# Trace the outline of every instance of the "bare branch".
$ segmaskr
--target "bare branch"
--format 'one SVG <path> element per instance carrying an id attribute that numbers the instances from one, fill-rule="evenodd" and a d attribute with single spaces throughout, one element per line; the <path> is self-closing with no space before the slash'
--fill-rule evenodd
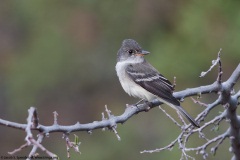
<path id="1" fill-rule="evenodd" d="M 121 139 L 116 129 L 117 127 L 117 123 L 116 122 L 112 122 L 112 125 L 108 127 L 115 133 L 115 134 L 118 140 L 121 141 Z M 110 119 L 113 115 L 112 116 L 111 112 L 107 107 L 107 105 L 105 105 L 105 110 L 109 118 Z"/>
<path id="2" fill-rule="evenodd" d="M 34 107 L 30 107 L 30 109 L 28 111 L 29 115 L 28 113 L 27 124 L 27 126 L 25 130 L 25 131 L 27 134 L 26 138 L 25 139 L 28 143 L 30 146 L 31 142 L 28 140 L 33 137 L 31 130 L 33 123 L 32 121 L 34 116 L 34 113 L 36 109 Z"/>
<path id="3" fill-rule="evenodd" d="M 54 160 L 57 160 L 58 159 L 57 155 L 56 155 L 48 150 L 42 145 L 35 140 L 36 139 L 30 138 L 29 139 L 29 140 L 31 143 L 39 148 L 48 155 Z"/>
<path id="4" fill-rule="evenodd" d="M 220 50 L 219 50 L 217 59 L 212 61 L 212 66 L 210 66 L 210 67 L 206 72 L 202 72 L 200 76 L 198 77 L 203 77 L 208 73 L 219 63 L 220 59 L 220 54 L 222 49 L 220 47 Z M 220 64 L 221 64 L 221 63 L 220 62 Z"/>
<path id="5" fill-rule="evenodd" d="M 217 80 L 216 80 L 220 85 L 222 82 L 222 76 L 223 72 L 222 71 L 222 65 L 220 55 L 221 48 L 220 51 L 218 53 L 218 60 L 219 58 L 218 63 L 219 63 L 218 72 Z"/>
<path id="6" fill-rule="evenodd" d="M 37 145 L 33 145 L 33 147 L 30 153 L 29 152 L 29 157 L 30 157 L 34 156 L 37 150 L 38 146 Z M 38 133 L 38 136 L 37 143 L 41 144 L 42 140 L 43 142 L 44 135 L 40 133 L 39 135 Z"/>
<path id="7" fill-rule="evenodd" d="M 211 104 L 203 104 L 193 99 L 197 103 L 198 103 L 207 107 L 204 111 L 199 114 L 196 119 L 199 121 L 203 121 L 207 115 L 212 109 L 220 104 L 226 104 L 230 103 L 224 112 L 217 116 L 213 119 L 201 126 L 200 128 L 192 130 L 187 130 L 190 132 L 185 132 L 186 130 L 180 133 L 177 139 L 176 139 L 166 146 L 165 147 L 153 150 L 145 150 L 140 153 L 148 153 L 159 152 L 163 150 L 170 149 L 177 143 L 182 151 L 182 159 L 192 159 L 192 157 L 186 154 L 186 151 L 197 151 L 202 155 L 205 160 L 208 156 L 206 149 L 209 145 L 216 142 L 217 144 L 211 148 L 211 151 L 214 155 L 219 146 L 224 140 L 226 138 L 231 136 L 232 150 L 235 153 L 232 159 L 236 160 L 240 158 L 239 148 L 240 144 L 239 137 L 240 130 L 239 132 L 240 124 L 240 116 L 236 117 L 236 106 L 240 103 L 236 100 L 239 98 L 240 90 L 235 95 L 231 96 L 233 87 L 236 83 L 240 76 L 240 65 L 237 67 L 231 76 L 227 81 L 223 83 L 221 82 L 222 68 L 220 58 L 220 51 L 219 54 L 219 72 L 217 80 L 214 84 L 210 85 L 214 92 L 217 91 L 221 91 L 219 96 L 217 100 Z M 215 124 L 219 125 L 220 122 L 227 117 L 230 117 L 230 121 L 231 127 L 224 133 L 210 140 L 206 138 L 202 130 L 208 126 L 215 123 Z M 195 148 L 186 148 L 185 146 L 190 136 L 197 132 L 199 133 L 200 138 L 204 138 L 207 142 L 203 145 Z M 183 98 L 191 94 L 196 93 L 196 90 L 204 90 L 204 92 L 199 92 L 200 94 L 208 92 L 205 90 L 205 86 L 201 88 L 188 89 L 179 93 L 175 93 L 176 96 L 182 95 L 179 97 Z M 186 128 L 191 127 L 189 124 Z M 229 113 L 231 108 L 231 115 Z M 187 91 L 189 93 L 183 93 Z"/>
<path id="8" fill-rule="evenodd" d="M 59 114 L 55 111 L 53 112 L 54 118 L 54 123 L 52 124 L 57 125 L 58 125 L 57 119 L 58 115 Z"/>
<path id="9" fill-rule="evenodd" d="M 67 150 L 67 157 L 70 158 L 70 148 L 73 148 L 75 152 L 79 153 L 80 154 L 82 153 L 79 151 L 79 147 L 81 143 L 80 141 L 79 143 L 79 139 L 78 136 L 74 134 L 75 138 L 74 142 L 71 142 L 69 138 L 65 133 L 63 138 L 65 138 Z"/>
<path id="10" fill-rule="evenodd" d="M 1 125 L 13 128 L 23 130 L 25 130 L 27 126 L 27 124 L 23 124 L 9 121 L 1 119 L 0 120 L 0 125 Z"/>
<path id="11" fill-rule="evenodd" d="M 118 116 L 111 116 L 107 121 L 107 119 L 100 121 L 95 121 L 92 123 L 83 124 L 77 123 L 74 125 L 69 126 L 57 125 L 54 124 L 50 126 L 46 126 L 39 124 L 37 128 L 33 128 L 34 130 L 38 130 L 44 132 L 42 133 L 61 132 L 68 133 L 78 131 L 87 131 L 95 129 L 107 127 L 111 127 L 113 122 L 116 123 L 123 123 L 133 116 L 135 114 L 146 111 L 146 108 L 149 108 L 148 104 L 144 103 L 142 104 L 138 104 L 137 107 L 133 105 L 127 105 L 130 107 L 127 107 L 122 115 Z M 196 95 L 199 93 L 205 94 L 206 93 L 210 93 L 214 91 L 217 92 L 219 89 L 219 85 L 218 87 L 217 83 L 212 83 L 214 84 L 188 89 L 174 93 L 174 96 L 179 99 L 189 96 Z M 0 119 L 0 125 L 3 125 L 15 128 L 24 130 L 27 128 L 27 124 L 21 124 L 8 121 Z M 230 86 L 234 86 L 231 84 L 235 84 L 240 75 L 240 64 L 233 73 L 231 77 L 225 82 L 222 84 L 225 85 L 230 84 Z M 221 99 L 218 99 L 218 100 L 208 106 L 202 113 L 198 115 L 197 119 L 201 119 L 202 118 L 213 108 L 221 102 Z M 156 99 L 151 102 L 151 104 L 150 108 L 154 108 L 162 103 Z"/>
<path id="12" fill-rule="evenodd" d="M 237 67 L 233 72 L 230 77 L 227 81 L 223 83 L 226 87 L 232 90 L 234 85 L 236 84 L 238 79 L 239 79 L 240 75 L 240 62 Z"/>
<path id="13" fill-rule="evenodd" d="M 180 137 L 182 137 L 183 133 L 183 131 L 177 138 L 168 145 L 164 147 L 158 149 L 152 150 L 146 150 L 139 152 L 142 153 L 149 153 L 160 152 L 164 150 L 172 150 L 173 146 L 177 143 Z"/>
<path id="14" fill-rule="evenodd" d="M 32 122 L 32 126 L 33 128 L 37 128 L 38 127 L 38 123 L 39 121 L 37 113 L 37 109 L 33 107 L 32 111 L 33 109 Z"/>
<path id="15" fill-rule="evenodd" d="M 23 151 L 21 150 L 25 148 L 28 147 L 28 143 L 26 143 L 22 145 L 18 148 L 10 152 L 7 153 L 11 155 L 18 153 L 16 152 Z"/>
<path id="16" fill-rule="evenodd" d="M 181 121 L 183 124 L 182 130 L 183 129 L 185 128 L 185 129 L 187 128 L 183 127 L 187 125 L 179 111 L 177 111 L 178 116 Z"/>
<path id="17" fill-rule="evenodd" d="M 208 105 L 207 104 L 202 102 L 198 100 L 195 100 L 192 96 L 191 98 L 195 104 L 199 104 L 201 106 L 207 107 Z"/>
<path id="18" fill-rule="evenodd" d="M 162 110 L 165 115 L 170 119 L 180 128 L 182 128 L 182 126 L 172 117 L 160 106 L 159 105 L 159 109 Z"/>
<path id="19" fill-rule="evenodd" d="M 238 99 L 240 96 L 240 90 L 233 96 L 233 88 L 240 76 L 240 63 L 237 67 L 228 80 L 224 82 L 221 81 L 222 70 L 220 58 L 220 49 L 219 56 L 216 63 L 219 63 L 219 72 L 217 81 L 209 85 L 188 89 L 174 93 L 174 96 L 179 99 L 182 99 L 189 96 L 211 93 L 220 93 L 217 100 L 210 104 L 203 104 L 206 108 L 197 116 L 196 120 L 200 122 L 204 121 L 209 112 L 218 105 L 221 104 L 225 106 L 228 105 L 225 109 L 225 111 L 208 122 L 204 123 L 199 129 L 195 129 L 190 125 L 184 125 L 185 127 L 176 139 L 166 146 L 158 149 L 147 151 L 143 151 L 140 153 L 146 153 L 159 152 L 166 149 L 171 150 L 174 145 L 178 144 L 182 152 L 182 158 L 188 159 L 189 158 L 193 158 L 185 153 L 188 151 L 198 150 L 200 154 L 202 154 L 205 159 L 208 155 L 205 149 L 212 143 L 217 142 L 217 144 L 211 149 L 214 154 L 224 139 L 231 136 L 231 143 L 234 156 L 238 159 L 240 156 L 237 152 L 240 150 L 240 142 L 239 138 L 240 134 L 239 127 L 240 129 L 240 119 L 237 115 L 236 110 L 239 103 Z M 26 138 L 27 143 L 10 153 L 14 154 L 15 153 L 30 145 L 34 145 L 29 155 L 29 157 L 33 156 L 38 148 L 45 152 L 48 155 L 57 158 L 56 155 L 46 149 L 41 143 L 45 135 L 55 132 L 62 132 L 65 134 L 78 131 L 83 131 L 92 132 L 92 130 L 102 128 L 108 128 L 112 130 L 120 141 L 120 138 L 116 130 L 117 124 L 126 122 L 130 118 L 137 113 L 146 111 L 160 105 L 163 104 L 156 99 L 150 103 L 146 103 L 129 105 L 128 104 L 123 114 L 119 116 L 114 116 L 109 109 L 105 105 L 105 110 L 107 114 L 107 118 L 102 114 L 102 121 L 95 121 L 91 123 L 83 124 L 78 123 L 68 126 L 61 125 L 57 123 L 57 112 L 54 112 L 54 121 L 53 125 L 47 126 L 40 124 L 35 107 L 31 107 L 28 112 L 27 124 L 21 124 L 0 119 L 0 125 L 2 125 L 18 129 L 25 130 L 27 135 Z M 230 129 L 224 133 L 210 140 L 205 136 L 202 130 L 208 126 L 214 123 L 218 125 L 225 118 L 230 119 Z M 190 136 L 195 133 L 198 133 L 200 137 L 207 141 L 204 145 L 194 148 L 185 148 L 186 144 Z M 33 138 L 32 130 L 40 131 L 37 141 Z M 178 123 L 160 107 L 161 110 L 176 124 L 181 128 L 181 125 Z M 73 143 L 66 139 L 67 147 L 73 147 Z M 208 72 L 215 66 L 215 63 L 211 66 Z M 198 100 L 197 103 L 201 104 Z M 183 123 L 185 122 L 180 118 Z"/>
<path id="20" fill-rule="evenodd" d="M 216 137 L 208 141 L 208 142 L 201 146 L 194 148 L 185 148 L 185 151 L 193 151 L 206 152 L 206 148 L 211 144 L 220 140 L 220 143 L 222 143 L 222 142 L 225 138 L 229 137 L 229 130 L 227 130 L 227 131 L 220 135 L 219 135 Z"/>

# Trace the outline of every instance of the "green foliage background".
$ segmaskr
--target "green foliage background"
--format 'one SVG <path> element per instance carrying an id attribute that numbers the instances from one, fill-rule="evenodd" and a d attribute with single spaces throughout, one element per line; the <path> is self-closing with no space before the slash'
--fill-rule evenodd
<path id="1" fill-rule="evenodd" d="M 115 72 L 116 54 L 123 39 L 132 38 L 138 41 L 144 49 L 152 53 L 146 58 L 161 72 L 172 81 L 174 76 L 178 77 L 176 90 L 181 90 L 187 88 L 211 83 L 215 80 L 217 73 L 216 69 L 204 78 L 199 78 L 200 73 L 211 65 L 211 61 L 217 57 L 217 53 L 222 47 L 223 79 L 227 78 L 239 63 L 240 49 L 240 12 L 239 8 L 240 2 L 232 0 L 228 1 L 219 0 L 205 1 L 150 0 L 146 1 L 142 0 L 113 1 L 81 0 L 83 1 L 45 0 L 25 0 L 19 1 L 9 0 L 0 2 L 0 118 L 25 123 L 27 115 L 27 109 L 31 106 L 37 107 L 41 124 L 49 125 L 53 123 L 52 111 L 57 111 L 59 115 L 59 123 L 65 125 L 75 124 L 77 122 L 86 123 L 101 119 L 101 114 L 104 110 L 104 105 L 107 104 L 109 109 L 117 116 L 124 111 L 125 105 L 137 102 L 139 100 L 129 97 L 124 92 L 119 83 Z M 177 145 L 172 151 L 150 154 L 140 154 L 139 152 L 146 149 L 153 149 L 165 146 L 178 135 L 180 130 L 157 108 L 146 113 L 142 113 L 133 117 L 123 125 L 118 125 L 118 131 L 123 141 L 118 141 L 114 134 L 109 131 L 104 132 L 100 130 L 94 131 L 92 135 L 85 133 L 74 133 L 79 136 L 82 143 L 80 147 L 81 155 L 71 152 L 72 159 L 180 159 L 181 155 Z M 0 127 L 1 156 L 23 144 L 25 133 L 10 128 Z M 66 148 L 61 134 L 56 133 L 45 139 L 43 145 L 63 159 L 66 159 Z M 210 159 L 230 159 L 231 155 L 227 152 L 230 144 L 226 141 L 219 149 L 216 156 L 210 155 Z M 194 117 L 203 109 L 186 98 L 183 105 Z M 206 130 L 209 139 L 225 130 L 228 124 L 224 124 L 217 133 Z M 188 143 L 194 146 L 204 143 L 197 135 Z M 213 102 L 214 96 L 204 96 L 203 102 Z M 30 152 L 29 148 L 17 154 L 23 156 Z M 174 111 L 169 108 L 170 113 L 176 116 Z M 208 116 L 212 118 L 218 111 Z"/>

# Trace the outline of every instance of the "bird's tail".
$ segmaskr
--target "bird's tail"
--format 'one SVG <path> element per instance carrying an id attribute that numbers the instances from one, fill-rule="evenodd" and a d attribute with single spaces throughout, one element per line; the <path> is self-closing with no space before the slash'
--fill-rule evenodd
<path id="1" fill-rule="evenodd" d="M 175 106 L 176 109 L 185 117 L 186 117 L 187 120 L 194 126 L 200 128 L 199 124 L 193 119 L 195 118 L 193 118 L 180 106 Z"/>
<path id="2" fill-rule="evenodd" d="M 167 102 L 165 102 L 173 108 L 180 112 L 182 116 L 183 114 L 184 118 L 185 116 L 187 120 L 194 126 L 198 128 L 200 128 L 199 124 L 194 120 L 195 119 L 191 117 L 184 109 L 185 108 L 182 108 L 179 104 L 178 106 Z"/>

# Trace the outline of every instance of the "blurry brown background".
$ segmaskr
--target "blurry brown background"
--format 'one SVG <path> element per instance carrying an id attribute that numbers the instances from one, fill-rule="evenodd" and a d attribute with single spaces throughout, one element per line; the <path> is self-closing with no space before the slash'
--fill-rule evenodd
<path id="1" fill-rule="evenodd" d="M 136 103 L 138 99 L 130 98 L 122 89 L 115 73 L 116 55 L 123 39 L 132 38 L 138 41 L 144 49 L 152 52 L 146 59 L 169 79 L 173 82 L 173 77 L 177 76 L 177 83 L 176 90 L 182 90 L 188 88 L 212 83 L 216 79 L 217 69 L 215 69 L 204 78 L 199 78 L 200 72 L 208 69 L 212 60 L 216 59 L 218 50 L 222 48 L 223 77 L 225 81 L 239 63 L 240 49 L 240 18 L 239 1 L 233 1 L 213 0 L 208 2 L 167 0 L 111 1 L 84 0 L 78 1 L 51 0 L 19 1 L 8 0 L 0 2 L 0 118 L 25 124 L 27 116 L 27 109 L 31 106 L 37 107 L 41 124 L 49 125 L 53 123 L 53 111 L 57 111 L 59 115 L 59 123 L 63 125 L 71 125 L 77 122 L 86 123 L 101 119 L 101 114 L 104 110 L 104 105 L 107 105 L 114 115 L 120 115 L 124 110 L 126 104 Z M 156 108 L 146 113 L 140 113 L 129 120 L 123 125 L 118 125 L 118 131 L 122 140 L 118 141 L 114 134 L 109 131 L 94 130 L 92 135 L 82 132 L 76 132 L 82 143 L 80 147 L 81 155 L 71 152 L 72 159 L 98 160 L 103 159 L 180 159 L 181 155 L 177 145 L 172 151 L 164 151 L 160 153 L 148 154 L 139 154 L 142 150 L 162 147 L 174 140 L 180 131 L 159 109 Z M 7 151 L 12 151 L 24 143 L 25 132 L 0 126 L 0 141 L 1 145 L 0 156 L 7 155 Z M 54 133 L 44 140 L 43 145 L 62 159 L 66 159 L 66 149 L 62 134 Z M 228 153 L 229 144 L 226 140 L 218 150 L 216 156 L 210 155 L 210 159 L 228 159 L 232 156 Z M 203 109 L 188 98 L 183 103 L 184 108 L 195 117 Z M 206 130 L 209 139 L 225 130 L 228 125 L 224 124 L 217 132 Z M 192 146 L 200 145 L 204 142 L 196 136 L 188 142 Z M 202 102 L 212 102 L 215 95 L 211 96 L 203 96 Z M 17 154 L 20 156 L 26 156 L 32 148 L 28 148 Z M 164 106 L 173 116 L 177 117 L 174 111 Z M 209 115 L 210 119 L 219 112 L 215 110 Z M 40 150 L 40 155 L 45 155 Z"/>

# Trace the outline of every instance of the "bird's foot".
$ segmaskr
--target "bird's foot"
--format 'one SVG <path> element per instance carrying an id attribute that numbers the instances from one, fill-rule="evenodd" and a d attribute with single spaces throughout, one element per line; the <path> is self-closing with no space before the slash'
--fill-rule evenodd
<path id="1" fill-rule="evenodd" d="M 145 112 L 148 112 L 152 107 L 152 103 L 148 101 L 145 101 L 146 107 L 145 108 Z"/>
<path id="2" fill-rule="evenodd" d="M 137 102 L 134 106 L 136 106 L 139 110 L 140 108 L 139 104 L 140 105 L 141 104 L 145 106 L 144 109 L 146 112 L 150 110 L 152 106 L 152 103 L 143 99 L 141 99 L 141 100 Z M 142 103 L 143 102 L 145 103 Z"/>

